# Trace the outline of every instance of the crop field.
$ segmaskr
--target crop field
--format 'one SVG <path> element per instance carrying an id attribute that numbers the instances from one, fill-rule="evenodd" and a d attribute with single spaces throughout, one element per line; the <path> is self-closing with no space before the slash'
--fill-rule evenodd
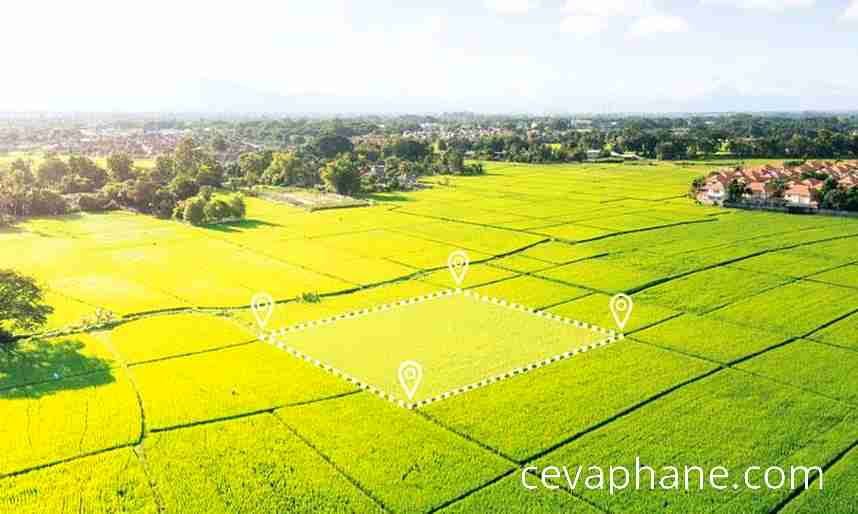
<path id="1" fill-rule="evenodd" d="M 858 253 L 858 219 L 717 209 L 696 205 L 685 197 L 690 181 L 711 167 L 662 163 L 562 165 L 488 164 L 482 177 L 428 177 L 417 191 L 374 195 L 371 206 L 313 212 L 259 198 L 247 198 L 247 220 L 198 228 L 126 212 L 29 219 L 0 231 L 0 269 L 11 268 L 38 278 L 54 310 L 43 333 L 26 335 L 13 350 L 0 350 L 0 513 L 104 512 L 185 513 L 347 512 L 816 513 L 858 512 Z M 634 466 L 636 458 L 650 466 L 722 466 L 738 477 L 748 466 L 817 466 L 822 472 L 807 490 L 730 488 L 680 491 L 569 487 L 564 478 L 538 476 L 554 466 Z M 404 389 L 398 368 L 403 361 L 418 361 L 423 374 L 412 396 Z M 628 322 L 620 328 L 608 305 L 619 292 L 635 301 Z M 471 261 L 460 285 L 448 270 L 448 256 L 461 249 Z M 256 293 L 268 293 L 275 302 L 266 320 L 250 307 Z M 97 312 L 111 321 L 94 324 Z"/>

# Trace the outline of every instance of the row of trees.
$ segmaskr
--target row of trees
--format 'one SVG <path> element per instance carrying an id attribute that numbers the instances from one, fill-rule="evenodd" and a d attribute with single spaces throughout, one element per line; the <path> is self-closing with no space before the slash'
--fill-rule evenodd
<path id="1" fill-rule="evenodd" d="M 172 217 L 180 203 L 197 195 L 202 188 L 218 188 L 224 186 L 225 168 L 209 151 L 195 145 L 191 138 L 182 141 L 172 153 L 157 157 L 152 169 L 138 169 L 127 154 L 115 153 L 106 158 L 106 170 L 87 157 L 72 156 L 66 161 L 50 154 L 34 169 L 29 161 L 17 160 L 11 163 L 8 171 L 0 174 L 0 217 L 8 220 L 15 217 L 65 214 L 74 208 L 89 211 L 95 211 L 127 208 L 165 218 Z"/>

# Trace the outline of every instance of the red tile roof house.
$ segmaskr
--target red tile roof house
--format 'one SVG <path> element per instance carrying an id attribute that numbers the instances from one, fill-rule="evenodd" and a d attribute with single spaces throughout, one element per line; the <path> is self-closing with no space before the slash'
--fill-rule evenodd
<path id="1" fill-rule="evenodd" d="M 790 185 L 783 195 L 787 203 L 798 206 L 815 208 L 818 205 L 814 198 L 814 193 L 810 186 L 803 184 L 795 183 Z"/>
<path id="2" fill-rule="evenodd" d="M 704 186 L 697 194 L 697 200 L 705 204 L 714 204 L 721 205 L 726 198 L 727 188 L 732 179 L 722 175 L 714 175 L 707 180 Z"/>
<path id="3" fill-rule="evenodd" d="M 752 201 L 764 203 L 774 198 L 775 186 L 770 182 L 751 182 L 748 186 L 750 193 L 744 196 Z"/>

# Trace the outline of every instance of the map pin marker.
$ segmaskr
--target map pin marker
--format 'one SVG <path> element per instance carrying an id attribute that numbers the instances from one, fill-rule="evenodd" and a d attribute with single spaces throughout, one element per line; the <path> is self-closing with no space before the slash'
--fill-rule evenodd
<path id="1" fill-rule="evenodd" d="M 610 303 L 610 308 L 615 321 L 622 331 L 623 330 L 631 315 L 633 308 L 633 302 L 631 297 L 625 294 L 621 293 L 611 298 Z"/>
<path id="2" fill-rule="evenodd" d="M 452 275 L 457 286 L 461 286 L 465 278 L 469 265 L 469 258 L 466 252 L 458 250 L 451 253 L 448 258 L 448 268 Z"/>
<path id="3" fill-rule="evenodd" d="M 251 307 L 255 318 L 261 329 L 265 329 L 273 313 L 274 307 L 274 300 L 268 293 L 259 293 L 252 298 Z"/>
<path id="4" fill-rule="evenodd" d="M 423 371 L 421 365 L 414 361 L 403 361 L 399 368 L 399 380 L 408 397 L 409 400 L 412 400 L 422 380 Z"/>

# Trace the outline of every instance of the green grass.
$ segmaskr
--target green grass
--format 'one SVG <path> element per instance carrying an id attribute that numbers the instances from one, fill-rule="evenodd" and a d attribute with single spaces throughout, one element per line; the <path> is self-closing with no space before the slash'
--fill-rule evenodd
<path id="1" fill-rule="evenodd" d="M 836 345 L 854 349 L 858 349 L 858 313 L 853 313 L 844 319 L 832 324 L 813 334 L 810 338 L 820 341 Z"/>
<path id="2" fill-rule="evenodd" d="M 737 480 L 748 466 L 772 465 L 821 466 L 858 437 L 855 411 L 844 404 L 786 387 L 739 372 L 725 371 L 684 388 L 613 423 L 604 429 L 587 435 L 538 460 L 539 467 L 552 466 L 598 465 L 606 469 L 612 465 L 634 470 L 635 457 L 652 468 L 693 465 L 708 469 L 722 465 L 735 474 L 730 478 Z M 607 490 L 580 491 L 583 497 L 612 512 L 700 512 L 706 510 L 733 512 L 768 512 L 790 492 L 786 489 L 753 491 L 742 487 L 735 490 L 731 487 L 721 492 L 710 488 L 685 494 L 674 491 L 629 489 L 610 495 Z"/>
<path id="3" fill-rule="evenodd" d="M 750 272 L 725 266 L 697 273 L 650 288 L 636 295 L 635 298 L 645 302 L 650 302 L 670 307 L 681 305 L 684 310 L 697 314 L 702 314 L 786 283 L 788 279 L 771 274 Z"/>
<path id="4" fill-rule="evenodd" d="M 407 410 L 394 408 L 384 401 L 366 393 L 327 402 L 279 410 L 278 416 L 358 483 L 370 490 L 390 509 L 397 512 L 424 512 L 483 484 L 512 469 L 512 465 L 475 444 L 453 434 Z"/>
<path id="5" fill-rule="evenodd" d="M 804 335 L 854 310 L 858 296 L 858 291 L 831 285 L 807 282 L 800 282 L 786 285 L 732 304 L 712 314 L 718 318 L 755 329 L 780 332 L 792 336 Z"/>
<path id="6" fill-rule="evenodd" d="M 47 381 L 54 381 L 57 377 L 61 378 L 109 368 L 114 365 L 113 356 L 95 336 L 88 334 L 41 339 L 31 339 L 18 343 L 13 350 L 5 351 L 0 350 L 0 397 L 3 390 L 13 387 Z"/>
<path id="7" fill-rule="evenodd" d="M 13 472 L 67 459 L 83 454 L 133 443 L 140 437 L 141 422 L 139 406 L 130 381 L 121 375 L 115 377 L 107 370 L 82 376 L 57 380 L 42 384 L 0 391 L 0 465 L 0 476 Z"/>
<path id="8" fill-rule="evenodd" d="M 147 422 L 151 428 L 156 429 L 189 424 L 207 420 L 225 418 L 294 403 L 304 402 L 345 393 L 354 390 L 348 383 L 318 370 L 312 366 L 272 347 L 255 342 L 249 345 L 177 359 L 172 359 L 135 366 L 131 370 L 145 403 L 147 411 Z"/>
<path id="9" fill-rule="evenodd" d="M 123 356 L 126 362 L 130 364 L 225 347 L 253 340 L 255 336 L 235 322 L 230 320 L 206 315 L 181 314 L 180 315 L 153 317 L 125 324 L 113 330 L 110 338 L 112 346 Z"/>
<path id="10" fill-rule="evenodd" d="M 607 338 L 606 334 L 502 306 L 464 293 L 460 293 L 392 307 L 387 310 L 372 311 L 355 318 L 338 320 L 286 334 L 285 344 L 322 363 L 338 369 L 365 383 L 379 388 L 388 397 L 405 400 L 406 396 L 400 384 L 398 374 L 400 362 L 417 361 L 423 367 L 423 379 L 412 401 L 418 402 L 557 355 L 575 350 Z"/>
<path id="11" fill-rule="evenodd" d="M 777 333 L 729 323 L 710 316 L 702 317 L 688 314 L 670 320 L 634 334 L 634 338 L 663 347 L 722 362 L 728 363 L 764 350 L 786 340 L 787 336 Z"/>
<path id="12" fill-rule="evenodd" d="M 127 448 L 109 452 L 21 475 L 0 480 L 0 511 L 18 514 L 77 514 L 82 511 L 111 513 L 130 512 L 145 514 L 156 514 L 158 509 L 142 467 L 132 450 Z"/>
<path id="13" fill-rule="evenodd" d="M 825 345 L 805 340 L 800 340 L 767 353 L 755 359 L 739 364 L 740 368 L 786 383 L 858 405 L 858 352 Z"/>
<path id="14" fill-rule="evenodd" d="M 517 460 L 524 460 L 598 424 L 659 393 L 714 368 L 712 364 L 626 340 L 606 348 L 579 355 L 573 358 L 506 381 L 431 405 L 424 410 L 445 425 L 483 442 Z M 602 377 L 611 377 L 610 381 L 603 381 Z"/>
<path id="15" fill-rule="evenodd" d="M 827 464 L 856 442 L 854 352 L 858 347 L 858 270 L 854 255 L 858 220 L 701 207 L 684 197 L 691 179 L 725 163 L 536 165 L 488 162 L 486 176 L 427 178 L 433 187 L 376 197 L 372 207 L 314 212 L 250 197 L 245 221 L 206 229 L 124 212 L 27 219 L 0 231 L 0 266 L 35 276 L 55 308 L 46 328 L 74 326 L 101 307 L 122 315 L 176 308 L 105 331 L 22 342 L 15 352 L 0 352 L 0 475 L 47 466 L 0 479 L 0 512 L 153 511 L 161 500 L 168 512 L 373 511 L 379 500 L 388 511 L 519 512 L 589 512 L 593 506 L 567 493 L 523 490 L 516 469 L 520 463 L 544 455 L 540 464 L 623 464 L 638 453 L 654 464 Z M 268 330 L 439 291 L 454 285 L 446 268 L 449 253 L 466 249 L 473 263 L 462 287 L 615 329 L 607 301 L 617 292 L 634 293 L 635 306 L 623 341 L 408 412 L 277 348 L 252 340 L 260 329 L 248 307 L 253 294 L 266 291 L 278 299 Z M 421 352 L 427 390 L 463 383 L 577 343 L 542 318 L 499 316 L 495 305 L 457 304 L 437 309 L 421 304 L 408 306 L 393 318 L 367 316 L 334 324 L 328 338 L 302 339 L 315 330 L 286 335 L 285 343 L 326 353 L 344 370 L 398 392 L 398 362 Z M 583 493 L 586 499 L 611 512 L 770 512 L 787 493 L 710 493 Z M 851 505 L 855 450 L 830 469 L 831 487 L 820 494 L 809 491 L 788 502 L 783 511 L 841 512 Z M 144 423 L 143 462 L 127 446 L 139 443 Z M 318 303 L 294 301 L 306 292 L 321 295 Z M 700 381 L 720 364 L 738 366 Z"/>
<path id="16" fill-rule="evenodd" d="M 824 474 L 822 489 L 816 484 L 809 490 L 800 495 L 783 509 L 784 514 L 853 514 L 858 512 L 858 504 L 854 501 L 858 493 L 858 449 L 853 449 Z"/>
<path id="17" fill-rule="evenodd" d="M 378 506 L 299 439 L 288 431 L 278 419 L 269 414 L 154 434 L 147 439 L 144 450 L 154 480 L 161 484 L 159 491 L 168 512 L 232 513 L 313 512 L 383 512 Z"/>
<path id="18" fill-rule="evenodd" d="M 620 330 L 610 310 L 610 304 L 611 296 L 599 293 L 593 293 L 591 295 L 552 307 L 548 310 L 555 314 L 580 320 L 585 320 L 603 327 L 616 330 Z M 632 312 L 623 330 L 626 333 L 631 333 L 644 327 L 649 326 L 681 314 L 669 308 L 640 301 L 635 297 Z"/>
<path id="19" fill-rule="evenodd" d="M 559 303 L 569 301 L 589 295 L 590 291 L 535 277 L 527 276 L 522 276 L 475 288 L 474 292 L 485 295 L 525 305 L 525 306 L 538 309 Z"/>
<path id="20" fill-rule="evenodd" d="M 515 514 L 549 514 L 563 512 L 567 512 L 579 514 L 596 514 L 600 511 L 581 500 L 567 493 L 558 491 L 554 492 L 545 490 L 535 491 L 526 490 L 522 485 L 520 471 L 515 474 L 468 496 L 463 500 L 441 511 L 445 513 L 470 513 L 501 512 Z M 529 482 L 539 480 L 532 477 L 528 477 Z"/>

